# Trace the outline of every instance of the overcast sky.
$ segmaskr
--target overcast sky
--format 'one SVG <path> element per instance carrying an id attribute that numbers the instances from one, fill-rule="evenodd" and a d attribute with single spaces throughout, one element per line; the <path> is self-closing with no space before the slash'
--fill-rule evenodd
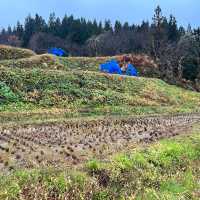
<path id="1" fill-rule="evenodd" d="M 143 20 L 151 20 L 153 15 L 154 10 L 157 5 L 161 6 L 164 15 L 167 16 L 172 13 L 176 17 L 180 25 L 187 26 L 189 22 L 193 27 L 200 26 L 200 0 L 0 0 L 0 27 L 5 27 L 16 24 L 17 20 L 24 22 L 24 18 L 29 14 L 33 15 L 36 13 L 42 15 L 46 20 L 51 12 L 55 12 L 57 16 L 61 17 L 65 14 L 69 15 L 72 14 L 76 17 L 84 17 L 88 19 L 95 19 L 100 20 L 111 19 L 111 21 L 118 20 L 123 21 L 121 22 L 127 21 L 131 23 L 139 23 Z"/>

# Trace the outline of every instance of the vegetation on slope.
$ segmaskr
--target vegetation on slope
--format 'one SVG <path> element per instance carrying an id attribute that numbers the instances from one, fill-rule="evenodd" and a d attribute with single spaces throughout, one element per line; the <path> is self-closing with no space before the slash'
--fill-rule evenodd
<path id="1" fill-rule="evenodd" d="M 66 199 L 92 199 L 96 200 L 123 199 L 151 200 L 162 199 L 170 200 L 183 199 L 192 199 L 197 200 L 200 196 L 199 192 L 200 188 L 199 182 L 200 174 L 199 166 L 200 162 L 200 143 L 199 128 L 197 125 L 189 136 L 180 136 L 175 139 L 169 139 L 158 142 L 150 146 L 139 147 L 128 153 L 122 153 L 115 156 L 106 162 L 94 160 L 89 161 L 81 170 L 68 170 L 60 171 L 53 169 L 40 169 L 21 171 L 16 171 L 8 176 L 1 175 L 0 179 L 0 199 L 17 199 L 32 200 L 55 199 L 59 200 Z"/>
<path id="2" fill-rule="evenodd" d="M 3 45 L 0 45 L 0 61 L 3 60 L 16 59 L 23 58 L 27 58 L 33 56 L 37 55 L 32 51 L 27 49 L 17 48 L 12 47 Z"/>
<path id="3" fill-rule="evenodd" d="M 0 60 L 0 122 L 21 121 L 42 121 L 62 119 L 73 117 L 79 117 L 105 115 L 133 115 L 163 113 L 190 112 L 195 112 L 199 110 L 200 100 L 200 94 L 184 90 L 174 86 L 169 85 L 162 81 L 157 79 L 137 78 L 114 75 L 108 75 L 97 72 L 99 64 L 113 58 L 121 60 L 123 56 L 91 58 L 58 58 L 48 54 L 40 55 L 36 55 L 28 50 L 9 47 L 5 46 L 1 46 L 0 51 L 4 52 L 1 55 L 4 60 Z M 156 75 L 157 66 L 152 59 L 144 55 L 131 55 L 131 57 L 137 64 L 140 75 L 151 76 Z"/>
<path id="4" fill-rule="evenodd" d="M 106 62 L 107 61 L 112 59 L 116 59 L 119 63 L 123 63 L 123 60 L 124 56 L 128 57 L 132 63 L 134 65 L 135 65 L 138 71 L 140 76 L 149 77 L 159 77 L 159 70 L 157 65 L 152 58 L 144 54 L 140 55 L 134 54 L 126 54 L 122 55 L 109 57 L 70 57 L 61 58 L 59 59 L 61 63 L 65 66 L 66 69 L 71 70 L 76 70 L 91 71 L 95 71 L 99 72 L 99 65 Z"/>
<path id="5" fill-rule="evenodd" d="M 55 56 L 48 54 L 44 54 L 42 55 L 38 55 L 32 56 L 28 58 L 14 59 L 0 61 L 0 65 L 4 66 L 2 67 L 17 68 L 25 68 L 23 69 L 30 68 L 28 69 L 39 68 L 48 70 L 51 69 L 64 69 L 64 67 Z"/>
<path id="6" fill-rule="evenodd" d="M 25 69 L 12 69 L 12 71 L 8 68 L 4 67 L 0 69 L 0 87 L 1 93 L 0 100 L 0 111 L 5 113 L 11 112 L 11 117 L 14 117 L 13 112 L 30 111 L 28 112 L 44 109 L 56 109 L 61 110 L 62 115 L 65 117 L 71 117 L 105 115 L 127 115 L 142 114 L 165 113 L 188 112 L 196 112 L 199 110 L 200 100 L 200 94 L 169 85 L 158 79 L 123 77 L 116 75 L 110 76 L 95 72 L 81 72 L 83 71 L 66 72 L 57 70 Z M 45 118 L 48 118 L 45 113 Z"/>

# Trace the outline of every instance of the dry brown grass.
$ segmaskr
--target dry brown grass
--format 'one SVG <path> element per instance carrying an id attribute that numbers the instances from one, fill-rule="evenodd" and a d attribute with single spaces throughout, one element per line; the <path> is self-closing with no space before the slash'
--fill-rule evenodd
<path id="1" fill-rule="evenodd" d="M 4 67 L 19 68 L 37 68 L 46 69 L 44 68 L 51 69 L 62 69 L 63 67 L 63 65 L 59 63 L 57 59 L 52 55 L 46 54 L 42 54 L 44 55 L 35 55 L 28 58 L 23 58 L 14 60 L 5 60 L 0 62 L 0 65 L 3 65 Z"/>
<path id="2" fill-rule="evenodd" d="M 28 49 L 25 49 L 13 47 L 4 45 L 0 45 L 0 60 L 6 60 L 13 59 L 26 58 L 36 55 L 34 52 Z"/>
<path id="3" fill-rule="evenodd" d="M 150 57 L 146 55 L 134 54 L 127 54 L 125 55 L 118 55 L 110 57 L 70 57 L 62 58 L 60 59 L 63 64 L 68 68 L 72 70 L 81 70 L 88 71 L 86 70 L 93 71 L 99 71 L 99 65 L 106 62 L 107 61 L 112 59 L 116 59 L 119 63 L 122 63 L 124 56 L 128 57 L 130 59 L 131 63 L 135 65 L 138 71 L 140 76 L 151 77 L 158 77 L 159 75 L 159 71 L 158 66 L 154 60 Z"/>

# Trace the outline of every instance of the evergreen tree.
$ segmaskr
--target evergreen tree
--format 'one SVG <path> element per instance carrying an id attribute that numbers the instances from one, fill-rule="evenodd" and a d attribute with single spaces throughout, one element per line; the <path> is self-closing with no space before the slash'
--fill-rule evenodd
<path id="1" fill-rule="evenodd" d="M 40 16 L 37 14 L 35 15 L 34 24 L 35 22 L 34 27 L 34 31 L 37 32 L 44 32 L 46 28 L 46 23 L 44 19 Z"/>
<path id="2" fill-rule="evenodd" d="M 21 25 L 19 21 L 17 22 L 16 31 L 16 35 L 21 39 L 23 37 L 24 29 L 22 23 Z"/>
<path id="3" fill-rule="evenodd" d="M 105 22 L 104 29 L 106 31 L 112 31 L 112 27 L 111 22 L 110 20 L 106 20 Z"/>
<path id="4" fill-rule="evenodd" d="M 12 34 L 12 30 L 11 26 L 8 26 L 7 30 L 7 34 L 10 35 Z"/>
<path id="5" fill-rule="evenodd" d="M 123 26 L 123 30 L 127 31 L 130 30 L 130 27 L 128 22 L 125 22 Z"/>
<path id="6" fill-rule="evenodd" d="M 177 41 L 179 38 L 179 31 L 177 26 L 177 22 L 174 16 L 170 15 L 169 25 L 168 34 L 168 39 L 173 42 Z"/>
<path id="7" fill-rule="evenodd" d="M 139 26 L 139 31 L 145 33 L 147 33 L 149 30 L 149 22 L 147 21 L 148 22 L 142 21 L 142 23 L 140 27 Z"/>
<path id="8" fill-rule="evenodd" d="M 162 15 L 162 11 L 160 7 L 161 6 L 157 6 L 157 9 L 156 7 L 153 19 L 153 24 L 157 29 L 161 29 L 161 28 L 163 21 L 164 17 Z"/>
<path id="9" fill-rule="evenodd" d="M 103 31 L 103 26 L 101 20 L 98 25 L 98 34 L 101 34 Z"/>
<path id="10" fill-rule="evenodd" d="M 1 35 L 4 35 L 2 36 L 6 35 L 6 31 L 4 27 L 1 32 Z"/>
<path id="11" fill-rule="evenodd" d="M 55 13 L 51 13 L 49 17 L 48 24 L 48 32 L 52 33 L 50 34 L 55 34 L 56 30 L 55 32 L 56 26 L 56 18 Z"/>
<path id="12" fill-rule="evenodd" d="M 115 23 L 114 29 L 116 34 L 117 33 L 118 33 L 122 31 L 122 27 L 121 22 L 117 20 Z"/>
<path id="13" fill-rule="evenodd" d="M 179 33 L 179 38 L 182 36 L 184 36 L 186 32 L 184 27 L 182 26 L 180 26 L 178 31 Z"/>
<path id="14" fill-rule="evenodd" d="M 160 6 L 157 6 L 156 10 L 155 8 L 155 15 L 154 13 L 152 28 L 153 32 L 153 36 L 152 47 L 153 55 L 156 59 L 160 57 L 161 52 L 160 51 L 163 44 L 165 40 L 166 35 L 165 31 L 164 24 L 166 24 L 166 21 L 162 14 L 162 10 L 161 10 Z"/>
<path id="15" fill-rule="evenodd" d="M 61 21 L 59 17 L 57 17 L 55 21 L 55 25 L 53 33 L 55 35 L 61 37 L 62 35 L 61 30 L 62 30 L 61 26 L 62 28 L 62 24 Z"/>
<path id="16" fill-rule="evenodd" d="M 60 32 L 60 35 L 62 38 L 66 38 L 69 33 L 69 17 L 68 19 L 67 15 L 65 15 L 62 20 Z"/>
<path id="17" fill-rule="evenodd" d="M 92 35 L 97 35 L 98 33 L 98 24 L 96 20 L 94 20 L 93 23 L 93 28 L 92 26 L 93 32 L 92 30 Z"/>
<path id="18" fill-rule="evenodd" d="M 28 46 L 29 41 L 31 37 L 35 32 L 35 20 L 29 15 L 25 20 L 24 30 L 23 39 L 23 46 L 26 47 Z"/>
<path id="19" fill-rule="evenodd" d="M 187 31 L 186 30 L 187 34 L 192 34 L 192 28 L 190 24 L 188 24 Z"/>

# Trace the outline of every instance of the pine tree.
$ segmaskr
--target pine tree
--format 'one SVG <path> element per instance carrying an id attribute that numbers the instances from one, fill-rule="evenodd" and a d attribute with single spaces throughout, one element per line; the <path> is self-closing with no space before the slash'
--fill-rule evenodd
<path id="1" fill-rule="evenodd" d="M 177 41 L 179 38 L 179 30 L 178 32 L 177 22 L 174 16 L 170 15 L 169 26 L 168 35 L 168 39 L 173 42 Z"/>
<path id="2" fill-rule="evenodd" d="M 93 28 L 92 26 L 93 32 L 92 30 L 92 35 L 97 35 L 98 33 L 98 25 L 96 20 L 94 20 L 93 23 Z"/>
<path id="3" fill-rule="evenodd" d="M 163 25 L 165 21 L 165 19 L 162 14 L 162 10 L 161 10 L 160 6 L 156 6 L 158 7 L 155 10 L 155 15 L 154 13 L 152 28 L 153 32 L 153 36 L 152 47 L 153 55 L 157 60 L 160 57 L 162 44 L 164 43 L 166 35 L 165 29 L 164 29 Z"/>
<path id="4" fill-rule="evenodd" d="M 12 30 L 11 26 L 8 26 L 7 30 L 7 34 L 10 35 L 12 34 Z"/>
<path id="5" fill-rule="evenodd" d="M 19 20 L 17 23 L 16 30 L 16 35 L 21 39 L 23 37 L 24 31 L 23 26 L 24 25 L 20 24 Z"/>
<path id="6" fill-rule="evenodd" d="M 112 27 L 111 22 L 110 20 L 106 20 L 105 22 L 104 29 L 106 31 L 112 31 Z"/>
<path id="7" fill-rule="evenodd" d="M 23 46 L 26 47 L 28 46 L 29 41 L 31 37 L 35 32 L 35 20 L 29 15 L 25 20 L 24 30 L 23 39 Z"/>
<path id="8" fill-rule="evenodd" d="M 185 32 L 185 28 L 182 26 L 180 26 L 178 31 L 179 33 L 179 37 L 184 36 L 186 31 Z"/>
<path id="9" fill-rule="evenodd" d="M 4 27 L 1 32 L 1 35 L 6 35 L 6 31 Z"/>
<path id="10" fill-rule="evenodd" d="M 50 34 L 55 34 L 56 19 L 55 13 L 51 13 L 49 17 L 48 24 L 48 32 L 52 33 Z"/>
<path id="11" fill-rule="evenodd" d="M 57 17 L 55 21 L 55 25 L 53 34 L 57 36 L 61 37 L 62 33 L 61 35 L 61 29 L 62 25 L 61 21 L 59 17 Z"/>
<path id="12" fill-rule="evenodd" d="M 101 20 L 98 25 L 98 34 L 101 34 L 103 31 L 103 26 Z"/>
<path id="13" fill-rule="evenodd" d="M 154 26 L 158 29 L 161 29 L 161 26 L 163 22 L 162 10 L 161 10 L 160 6 L 157 6 L 156 10 L 155 8 L 155 13 L 153 18 L 153 22 Z"/>
<path id="14" fill-rule="evenodd" d="M 121 22 L 117 20 L 115 23 L 114 29 L 116 34 L 117 33 L 118 33 L 122 31 L 122 27 Z"/>
<path id="15" fill-rule="evenodd" d="M 61 37 L 63 38 L 67 37 L 67 36 L 69 33 L 69 20 L 67 16 L 68 15 L 65 15 L 62 20 L 60 34 Z"/>
<path id="16" fill-rule="evenodd" d="M 44 32 L 46 28 L 46 23 L 44 19 L 40 16 L 37 14 L 35 16 L 34 23 L 35 23 L 34 27 L 34 31 L 37 32 Z"/>
<path id="17" fill-rule="evenodd" d="M 192 34 L 192 29 L 191 24 L 188 24 L 187 30 L 187 34 Z"/>
<path id="18" fill-rule="evenodd" d="M 123 26 L 123 30 L 127 31 L 130 30 L 130 27 L 128 22 L 125 22 Z"/>

